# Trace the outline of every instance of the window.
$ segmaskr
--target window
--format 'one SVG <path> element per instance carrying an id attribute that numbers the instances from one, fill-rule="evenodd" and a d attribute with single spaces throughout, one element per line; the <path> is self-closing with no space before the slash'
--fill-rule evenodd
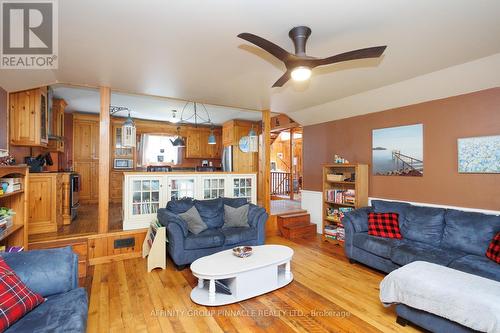
<path id="1" fill-rule="evenodd" d="M 141 136 L 141 141 L 139 147 L 139 154 L 141 158 L 141 165 L 143 166 L 163 164 L 178 164 L 178 148 L 173 146 L 170 140 L 174 140 L 176 138 L 172 136 L 161 135 L 145 134 Z"/>

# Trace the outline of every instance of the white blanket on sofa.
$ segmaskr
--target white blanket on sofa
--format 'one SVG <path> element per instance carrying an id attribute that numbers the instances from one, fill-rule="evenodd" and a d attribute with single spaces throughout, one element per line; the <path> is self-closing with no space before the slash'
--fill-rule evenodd
<path id="1" fill-rule="evenodd" d="M 387 275 L 380 284 L 380 299 L 387 306 L 394 303 L 399 303 L 437 315 L 478 331 L 500 333 L 500 282 L 431 263 L 420 261 L 416 261 L 400 268 Z"/>

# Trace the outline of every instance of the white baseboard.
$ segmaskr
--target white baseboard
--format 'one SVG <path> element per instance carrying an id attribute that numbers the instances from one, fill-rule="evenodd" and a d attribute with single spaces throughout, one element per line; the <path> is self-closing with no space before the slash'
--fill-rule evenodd
<path id="1" fill-rule="evenodd" d="M 322 192 L 317 191 L 301 190 L 301 205 L 302 209 L 306 210 L 309 212 L 311 219 L 311 223 L 316 224 L 317 229 L 317 233 L 322 234 Z"/>

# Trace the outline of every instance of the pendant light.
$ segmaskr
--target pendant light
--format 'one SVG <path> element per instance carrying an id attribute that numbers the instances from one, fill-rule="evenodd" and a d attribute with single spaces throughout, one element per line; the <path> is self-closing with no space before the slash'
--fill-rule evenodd
<path id="1" fill-rule="evenodd" d="M 170 139 L 171 142 L 174 147 L 178 147 L 179 148 L 184 147 L 186 146 L 185 142 L 183 138 L 180 134 L 180 127 L 177 127 L 177 137 L 173 140 Z"/>
<path id="2" fill-rule="evenodd" d="M 129 110 L 128 116 L 125 122 L 123 123 L 121 132 L 122 136 L 122 143 L 123 147 L 136 147 L 136 127 L 134 122 L 130 115 L 130 111 Z"/>
<path id="3" fill-rule="evenodd" d="M 210 132 L 210 134 L 208 138 L 208 144 L 211 145 L 215 145 L 216 143 L 216 138 L 214 134 L 213 127 L 211 127 Z"/>
<path id="4" fill-rule="evenodd" d="M 249 152 L 258 152 L 258 137 L 253 127 L 253 123 L 248 136 Z"/>

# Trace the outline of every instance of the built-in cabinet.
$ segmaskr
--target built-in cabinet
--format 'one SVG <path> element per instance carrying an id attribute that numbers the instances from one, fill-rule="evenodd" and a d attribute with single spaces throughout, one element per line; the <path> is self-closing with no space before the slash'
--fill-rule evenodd
<path id="1" fill-rule="evenodd" d="M 49 120 L 50 122 L 50 129 L 48 145 L 48 149 L 51 151 L 64 152 L 64 112 L 67 105 L 64 99 L 53 98 L 52 103 L 51 116 Z"/>
<path id="2" fill-rule="evenodd" d="M 29 175 L 28 198 L 28 225 L 29 234 L 35 234 L 51 232 L 56 232 L 62 225 L 63 192 L 62 189 L 62 174 L 58 173 L 37 173 Z"/>
<path id="3" fill-rule="evenodd" d="M 97 203 L 99 191 L 98 189 L 99 169 L 99 125 L 98 116 L 85 114 L 74 114 L 73 119 L 73 160 L 74 170 L 80 174 L 80 180 L 81 186 L 79 196 L 81 203 Z"/>
<path id="4" fill-rule="evenodd" d="M 48 142 L 48 118 L 47 87 L 40 88 L 12 93 L 9 96 L 9 101 L 10 141 L 10 145 L 27 146 L 46 146 Z"/>
<path id="5" fill-rule="evenodd" d="M 223 197 L 244 197 L 253 203 L 257 203 L 257 192 L 256 174 L 252 173 L 247 174 L 231 173 L 170 173 L 160 174 L 125 172 L 124 177 L 123 209 L 124 217 L 124 230 L 147 228 L 156 217 L 156 213 L 160 207 L 165 207 L 168 201 L 189 197 L 202 200 Z"/>

